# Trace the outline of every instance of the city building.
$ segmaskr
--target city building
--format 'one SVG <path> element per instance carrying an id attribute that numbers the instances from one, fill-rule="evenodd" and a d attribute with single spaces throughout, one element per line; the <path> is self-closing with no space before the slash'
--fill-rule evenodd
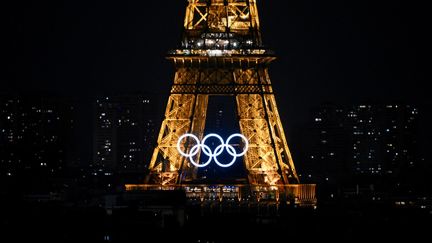
<path id="1" fill-rule="evenodd" d="M 120 96 L 99 97 L 94 103 L 94 125 L 93 148 L 93 160 L 91 164 L 94 175 L 110 175 L 114 172 L 130 173 L 139 172 L 143 173 L 147 164 L 150 159 L 156 134 L 155 122 L 159 119 L 158 103 L 155 96 L 147 95 L 118 95 Z"/>
<path id="2" fill-rule="evenodd" d="M 321 183 L 323 189 L 327 185 L 334 185 L 340 188 L 351 188 L 352 194 L 358 194 L 362 191 L 374 192 L 379 191 L 388 191 L 400 184 L 401 179 L 415 167 L 419 161 L 417 128 L 419 109 L 412 105 L 390 104 L 362 104 L 358 105 L 324 105 L 312 110 L 313 117 L 304 134 L 305 150 L 302 160 L 310 167 L 310 173 L 303 173 L 301 176 L 304 180 Z M 334 189 L 331 194 L 335 193 Z"/>
<path id="3" fill-rule="evenodd" d="M 303 163 L 299 170 L 299 175 L 303 181 L 319 184 L 318 193 L 320 200 L 328 202 L 343 198 L 351 198 L 356 201 L 360 199 L 372 202 L 380 202 L 392 200 L 400 195 L 412 198 L 422 195 L 424 185 L 420 181 L 418 170 L 422 167 L 418 144 L 419 108 L 413 105 L 391 104 L 368 104 L 346 105 L 325 104 L 312 109 L 310 119 L 302 133 L 301 141 L 303 150 L 299 158 Z"/>
<path id="4" fill-rule="evenodd" d="M 31 175 L 36 176 L 40 174 L 49 175 L 54 175 L 62 171 L 73 158 L 72 143 L 71 139 L 73 132 L 75 123 L 74 116 L 75 108 L 72 102 L 67 100 L 54 97 L 49 98 L 45 97 L 29 96 L 22 97 L 18 96 L 2 96 L 0 99 L 0 168 L 1 176 L 15 176 L 21 174 Z"/>

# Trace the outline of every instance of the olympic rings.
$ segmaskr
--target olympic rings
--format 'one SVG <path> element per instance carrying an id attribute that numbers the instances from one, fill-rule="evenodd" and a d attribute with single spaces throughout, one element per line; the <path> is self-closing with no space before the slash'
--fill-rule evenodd
<path id="1" fill-rule="evenodd" d="M 247 152 L 249 144 L 247 139 L 244 135 L 237 133 L 233 134 L 224 142 L 223 138 L 217 134 L 213 133 L 207 134 L 203 139 L 201 143 L 198 137 L 192 134 L 186 133 L 179 137 L 177 144 L 177 149 L 182 156 L 187 157 L 192 164 L 197 167 L 204 167 L 211 163 L 212 159 L 214 159 L 216 164 L 222 167 L 229 167 L 234 164 L 237 157 L 241 157 Z M 235 137 L 240 137 L 244 142 L 244 147 L 242 153 L 237 153 L 234 147 L 228 143 Z M 182 140 L 186 138 L 192 138 L 196 144 L 189 150 L 189 153 L 185 153 L 181 148 Z M 226 149 L 227 153 L 234 158 L 227 164 L 223 164 L 216 158 L 223 153 L 224 149 Z M 199 153 L 200 149 L 205 155 L 209 157 L 207 161 L 201 164 L 194 161 L 193 157 Z M 221 143 L 215 149 L 213 152 L 210 147 L 204 143 L 210 138 L 216 138 Z"/>

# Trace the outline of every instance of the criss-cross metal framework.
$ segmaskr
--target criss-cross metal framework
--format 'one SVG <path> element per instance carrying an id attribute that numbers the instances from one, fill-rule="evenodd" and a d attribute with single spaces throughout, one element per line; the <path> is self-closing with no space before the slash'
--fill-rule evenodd
<path id="1" fill-rule="evenodd" d="M 179 137 L 186 133 L 192 133 L 202 139 L 205 126 L 208 101 L 210 95 L 221 95 L 236 96 L 238 120 L 241 132 L 249 140 L 249 148 L 243 159 L 247 171 L 249 184 L 255 186 L 275 186 L 299 183 L 292 157 L 290 153 L 278 111 L 267 67 L 275 59 L 272 52 L 262 47 L 256 0 L 189 0 L 186 10 L 184 35 L 181 47 L 171 52 L 168 57 L 174 64 L 176 72 L 165 114 L 154 152 L 149 165 L 149 173 L 146 183 L 166 186 L 177 185 L 193 181 L 196 177 L 197 169 L 178 153 L 176 146 Z M 191 150 L 186 139 L 182 145 L 185 151 Z"/>
<path id="2" fill-rule="evenodd" d="M 198 32 L 208 30 L 214 33 L 226 32 L 237 33 L 243 35 L 248 35 L 253 34 L 257 42 L 261 44 L 259 21 L 257 9 L 255 0 L 190 0 L 186 10 L 186 14 L 184 22 L 184 26 L 187 31 L 191 31 Z"/>

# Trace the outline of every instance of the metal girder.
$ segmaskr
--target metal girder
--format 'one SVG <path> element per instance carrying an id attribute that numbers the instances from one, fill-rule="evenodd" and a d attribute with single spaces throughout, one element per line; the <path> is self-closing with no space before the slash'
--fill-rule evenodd
<path id="1" fill-rule="evenodd" d="M 249 139 L 249 149 L 244 158 L 245 167 L 248 171 L 249 183 L 255 185 L 277 185 L 298 182 L 297 176 L 281 123 L 267 70 L 264 66 L 246 69 L 236 68 L 229 69 L 219 68 L 178 68 L 176 74 L 158 140 L 158 145 L 154 153 L 149 167 L 152 174 L 153 182 L 159 182 L 164 185 L 180 183 L 191 180 L 196 177 L 196 171 L 176 150 L 176 144 L 179 137 L 186 133 L 193 133 L 202 139 L 204 130 L 209 95 L 232 95 L 236 96 L 239 121 L 241 133 Z"/>
<path id="2" fill-rule="evenodd" d="M 223 32 L 228 31 L 232 33 L 238 33 L 244 35 L 250 35 L 255 36 L 255 43 L 261 43 L 261 38 L 259 34 L 259 30 L 260 26 L 259 22 L 258 13 L 255 0 L 189 0 L 184 21 L 184 26 L 186 30 L 196 31 L 197 30 L 208 30 L 211 32 Z"/>
<path id="3" fill-rule="evenodd" d="M 262 92 L 263 89 L 268 90 L 268 87 L 261 85 L 173 85 L 171 91 L 172 94 L 215 94 L 213 95 L 220 94 L 232 94 L 236 93 L 241 94 L 254 94 Z M 267 94 L 271 94 L 270 91 L 263 91 Z"/>
<path id="4" fill-rule="evenodd" d="M 194 112 L 205 110 L 207 106 L 208 96 L 185 94 L 172 94 L 169 98 L 165 115 L 165 119 L 162 124 L 158 139 L 158 144 L 154 151 L 149 167 L 150 173 L 147 181 L 163 185 L 176 184 L 179 178 L 179 172 L 182 171 L 182 175 L 189 179 L 196 175 L 194 172 L 195 168 L 191 167 L 188 163 L 184 163 L 184 158 L 177 151 L 176 146 L 178 138 L 185 133 L 191 132 L 197 134 L 202 134 L 205 126 L 205 112 Z"/>

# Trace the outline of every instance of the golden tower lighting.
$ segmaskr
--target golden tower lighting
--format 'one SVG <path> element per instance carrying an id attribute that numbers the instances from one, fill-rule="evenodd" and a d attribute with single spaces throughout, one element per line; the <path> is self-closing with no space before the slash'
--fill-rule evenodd
<path id="1" fill-rule="evenodd" d="M 248 176 L 248 188 L 253 191 L 276 191 L 275 198 L 279 201 L 279 194 L 289 192 L 298 198 L 315 202 L 315 185 L 299 184 L 299 180 L 287 142 L 279 114 L 267 67 L 276 58 L 271 51 L 264 48 L 262 44 L 256 0 L 188 0 L 184 22 L 184 31 L 181 47 L 169 53 L 167 57 L 174 64 L 176 72 L 166 110 L 154 152 L 149 165 L 149 174 L 146 180 L 146 186 L 153 185 L 166 188 L 184 187 L 196 178 L 197 167 L 189 163 L 188 159 L 180 154 L 177 148 L 177 142 L 181 136 L 188 133 L 195 135 L 203 140 L 209 96 L 214 95 L 234 96 L 236 100 L 236 109 L 240 131 L 248 140 L 248 150 L 242 159 Z M 188 145 L 188 140 L 184 139 L 181 145 L 186 151 L 192 149 Z M 135 188 L 139 185 L 126 185 L 127 190 Z"/>

